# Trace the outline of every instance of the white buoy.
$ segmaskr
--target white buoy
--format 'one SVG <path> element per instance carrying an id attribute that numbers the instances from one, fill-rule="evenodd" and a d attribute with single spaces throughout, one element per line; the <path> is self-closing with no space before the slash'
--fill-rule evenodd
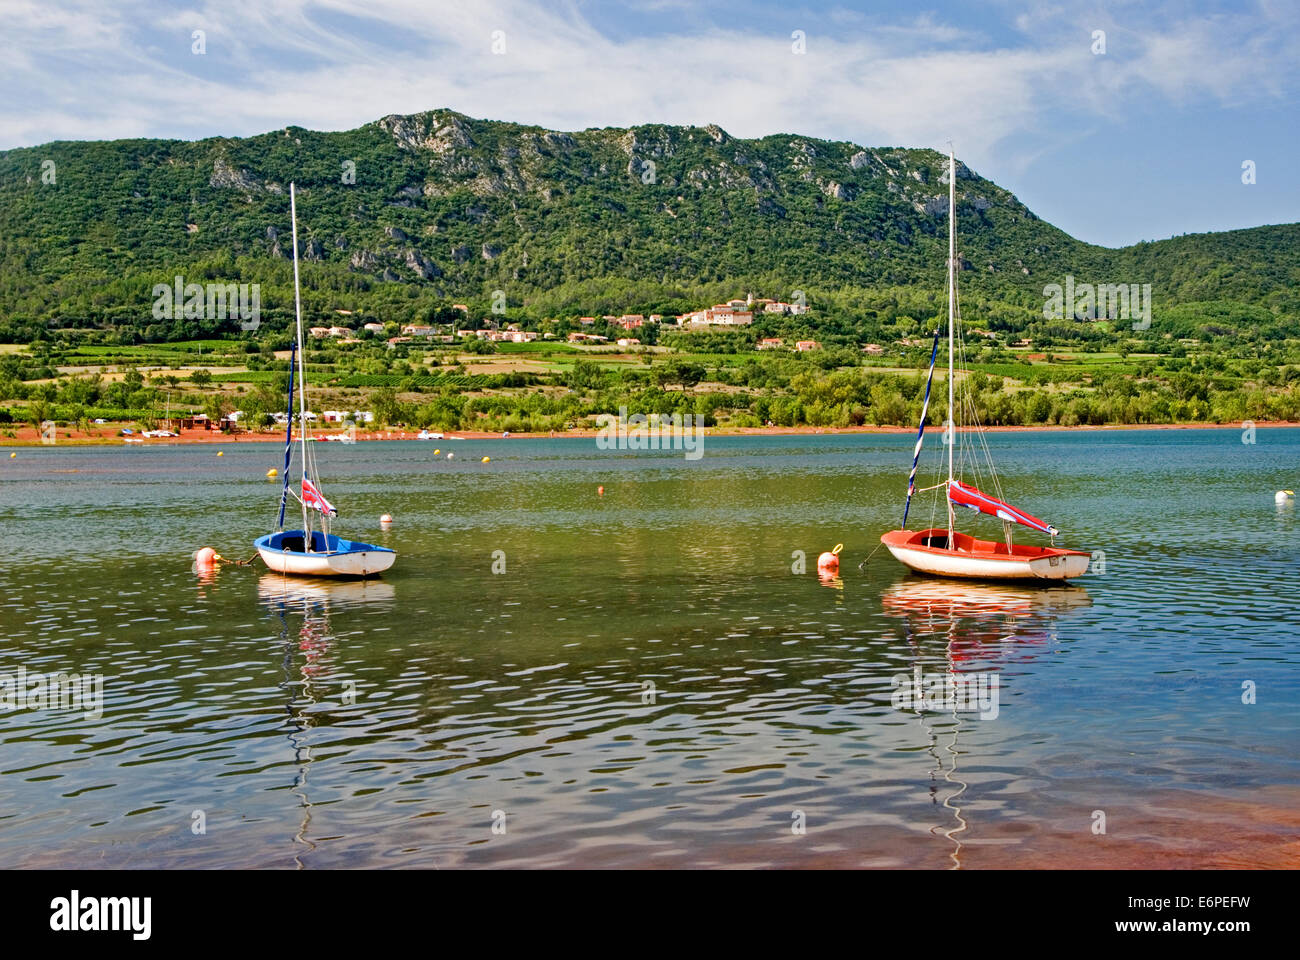
<path id="1" fill-rule="evenodd" d="M 1275 493 L 1275 502 L 1279 504 L 1285 504 L 1290 498 L 1294 496 L 1294 492 L 1289 490 L 1280 490 Z"/>
<path id="2" fill-rule="evenodd" d="M 392 524 L 392 519 L 391 515 L 387 514 L 383 514 L 380 518 L 380 524 L 386 526 Z"/>
<path id="3" fill-rule="evenodd" d="M 450 452 L 449 452 L 447 456 L 447 459 L 453 459 L 454 457 L 454 453 Z"/>

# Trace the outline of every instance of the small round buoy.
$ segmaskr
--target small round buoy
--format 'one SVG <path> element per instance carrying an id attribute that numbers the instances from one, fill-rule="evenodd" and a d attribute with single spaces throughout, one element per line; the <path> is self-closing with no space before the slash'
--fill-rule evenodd
<path id="1" fill-rule="evenodd" d="M 440 454 L 440 449 L 435 449 L 434 454 L 436 456 Z"/>
<path id="2" fill-rule="evenodd" d="M 1289 490 L 1278 490 L 1275 495 L 1275 502 L 1279 504 L 1285 503 L 1290 498 L 1294 496 L 1294 492 Z"/>
<path id="3" fill-rule="evenodd" d="M 383 514 L 379 521 L 381 525 L 391 525 L 393 521 L 391 515 L 387 514 Z"/>
<path id="4" fill-rule="evenodd" d="M 271 478 L 278 477 L 278 470 L 275 468 L 271 468 L 266 472 L 266 477 Z"/>
<path id="5" fill-rule="evenodd" d="M 603 496 L 604 492 L 604 488 L 602 484 L 597 488 L 598 496 Z"/>
<path id="6" fill-rule="evenodd" d="M 449 452 L 447 456 L 449 460 L 454 458 L 454 453 L 450 452 Z"/>
<path id="7" fill-rule="evenodd" d="M 484 456 L 481 461 L 482 463 L 486 463 L 490 462 L 490 457 L 486 456 Z"/>
<path id="8" fill-rule="evenodd" d="M 194 558 L 196 565 L 201 568 L 211 567 L 216 562 L 221 559 L 219 555 L 212 547 L 204 547 L 195 552 Z"/>
<path id="9" fill-rule="evenodd" d="M 222 451 L 218 451 L 216 455 L 219 457 L 224 455 L 224 452 Z"/>
<path id="10" fill-rule="evenodd" d="M 836 545 L 832 551 L 824 552 L 819 555 L 817 563 L 819 570 L 826 570 L 830 571 L 837 570 L 839 566 L 839 562 L 838 555 L 843 548 L 843 543 Z"/>
<path id="11" fill-rule="evenodd" d="M 11 451 L 10 456 L 11 459 L 16 457 L 16 453 Z"/>

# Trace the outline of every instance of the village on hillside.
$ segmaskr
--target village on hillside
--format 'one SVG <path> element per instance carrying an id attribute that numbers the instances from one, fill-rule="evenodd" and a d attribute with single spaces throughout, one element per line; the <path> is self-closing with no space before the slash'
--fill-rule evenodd
<path id="1" fill-rule="evenodd" d="M 562 335 L 552 331 L 526 330 L 518 323 L 501 324 L 494 318 L 484 319 L 484 326 L 452 328 L 430 324 L 405 324 L 395 333 L 389 324 L 369 320 L 357 329 L 344 323 L 328 326 L 312 326 L 308 335 L 317 340 L 332 339 L 342 344 L 359 343 L 366 337 L 385 336 L 390 347 L 423 339 L 444 343 L 473 340 L 513 343 L 563 339 L 570 343 L 594 345 L 612 343 L 622 347 L 641 346 L 642 339 L 632 334 L 649 326 L 682 330 L 702 330 L 746 327 L 752 325 L 756 314 L 802 316 L 811 312 L 808 304 L 755 297 L 751 294 L 667 318 L 660 314 L 633 314 L 574 317 L 572 323 L 580 328 Z M 780 349 L 788 346 L 782 338 L 762 338 L 757 345 L 758 349 Z M 818 349 L 819 343 L 810 339 L 794 341 L 788 348 L 799 351 Z M 452 309 L 460 312 L 468 323 L 469 309 L 466 304 L 453 304 Z M 337 310 L 344 317 L 351 315 L 351 311 Z M 883 350 L 877 344 L 874 352 Z"/>

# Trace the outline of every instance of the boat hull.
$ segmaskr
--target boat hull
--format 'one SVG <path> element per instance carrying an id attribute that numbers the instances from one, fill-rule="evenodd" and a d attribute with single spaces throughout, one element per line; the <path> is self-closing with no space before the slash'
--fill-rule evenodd
<path id="1" fill-rule="evenodd" d="M 1074 578 L 1087 572 L 1091 557 L 1090 553 L 1062 548 L 1014 545 L 1009 549 L 1005 543 L 977 539 L 961 533 L 954 533 L 954 550 L 947 546 L 948 530 L 941 528 L 919 531 L 895 530 L 882 535 L 881 541 L 896 559 L 914 571 L 930 575 L 966 579 L 998 581 L 1056 581 Z"/>
<path id="2" fill-rule="evenodd" d="M 302 531 L 284 531 L 259 538 L 255 543 L 257 551 L 269 569 L 283 574 L 313 577 L 351 577 L 358 578 L 376 575 L 390 568 L 396 560 L 396 553 L 392 549 L 346 540 L 332 534 L 327 536 L 319 532 L 312 533 L 312 551 L 303 551 L 304 541 Z"/>

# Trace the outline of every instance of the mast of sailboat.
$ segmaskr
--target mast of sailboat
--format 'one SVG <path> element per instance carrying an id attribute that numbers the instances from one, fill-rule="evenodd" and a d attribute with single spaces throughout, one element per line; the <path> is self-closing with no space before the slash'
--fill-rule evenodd
<path id="1" fill-rule="evenodd" d="M 301 471 L 303 480 L 307 480 L 308 470 L 307 428 L 305 396 L 305 354 L 303 346 L 303 332 L 301 308 L 298 249 L 296 221 L 296 197 L 295 184 L 290 182 L 293 258 L 295 294 L 296 337 L 298 355 L 304 358 L 299 364 L 299 397 L 300 415 L 299 432 L 301 447 Z M 304 552 L 311 552 L 312 543 L 309 511 L 304 498 L 302 504 L 304 543 Z"/>
<path id="2" fill-rule="evenodd" d="M 955 288 L 955 161 L 952 145 L 950 141 L 949 199 L 948 312 L 948 430 L 948 491 L 954 479 L 953 456 L 957 440 L 954 404 L 954 326 L 956 293 Z M 948 523 L 948 547 L 953 550 L 954 511 L 950 497 L 947 501 Z"/>

